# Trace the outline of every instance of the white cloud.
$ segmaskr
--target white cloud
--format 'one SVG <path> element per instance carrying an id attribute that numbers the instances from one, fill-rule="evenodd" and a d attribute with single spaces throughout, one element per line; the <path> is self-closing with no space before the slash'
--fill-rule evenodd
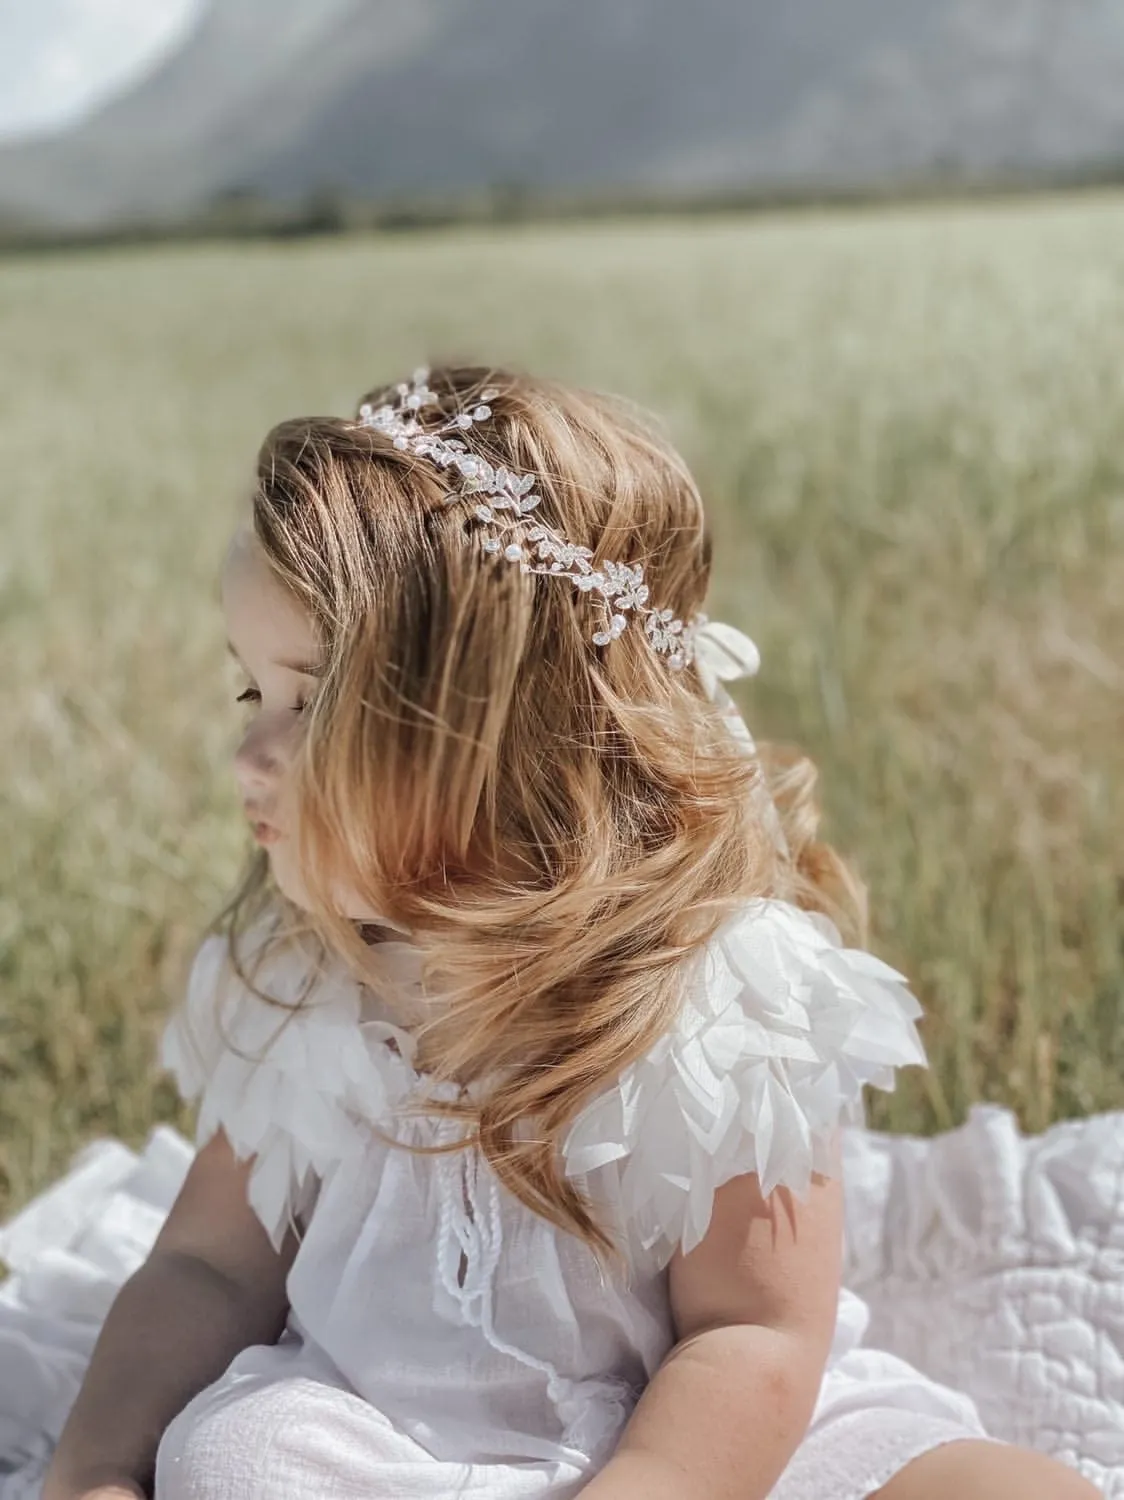
<path id="1" fill-rule="evenodd" d="M 47 133 L 73 123 L 109 98 L 142 77 L 184 38 L 207 0 L 0 0 L 0 137 Z"/>

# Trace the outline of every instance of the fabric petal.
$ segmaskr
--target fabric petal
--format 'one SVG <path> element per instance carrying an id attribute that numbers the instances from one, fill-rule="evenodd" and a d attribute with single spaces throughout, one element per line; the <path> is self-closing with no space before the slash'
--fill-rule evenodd
<path id="1" fill-rule="evenodd" d="M 233 973 L 224 935 L 206 937 L 194 958 L 183 1003 L 171 1016 L 160 1038 L 159 1061 L 172 1074 L 185 1101 L 199 1100 L 195 1145 L 201 1147 L 221 1125 L 240 1161 L 253 1157 L 247 1197 L 278 1251 L 296 1211 L 310 1202 L 318 1180 L 361 1143 L 366 1126 L 384 1119 L 413 1083 L 410 1068 L 383 1043 L 381 1023 L 362 1023 L 360 987 L 337 974 L 304 994 L 307 968 L 290 949 L 265 954 L 258 966 L 249 962 L 266 933 L 262 927 L 244 935 L 247 947 L 243 963 L 258 988 L 282 1003 L 273 1005 L 257 996 Z"/>
<path id="2" fill-rule="evenodd" d="M 729 919 L 686 968 L 683 1004 L 674 1029 L 577 1114 L 562 1144 L 565 1174 L 582 1178 L 598 1205 L 613 1207 L 617 1231 L 664 1264 L 678 1247 L 691 1251 L 707 1233 L 717 1188 L 734 1176 L 756 1172 L 765 1196 L 782 1184 L 806 1199 L 812 1175 L 830 1169 L 832 1139 L 838 1126 L 862 1122 L 864 1086 L 893 1090 L 897 1067 L 928 1064 L 915 1022 L 923 1010 L 898 971 L 865 950 L 846 948 L 830 919 L 783 901 L 760 898 Z"/>

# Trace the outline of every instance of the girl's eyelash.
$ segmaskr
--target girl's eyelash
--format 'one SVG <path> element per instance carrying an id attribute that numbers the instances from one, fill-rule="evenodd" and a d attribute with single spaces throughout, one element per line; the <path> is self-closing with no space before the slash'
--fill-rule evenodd
<path id="1" fill-rule="evenodd" d="M 238 703 L 251 702 L 260 702 L 261 696 L 259 690 L 252 688 L 247 688 L 234 700 Z M 301 714 L 307 706 L 306 702 L 297 706 L 293 711 Z"/>

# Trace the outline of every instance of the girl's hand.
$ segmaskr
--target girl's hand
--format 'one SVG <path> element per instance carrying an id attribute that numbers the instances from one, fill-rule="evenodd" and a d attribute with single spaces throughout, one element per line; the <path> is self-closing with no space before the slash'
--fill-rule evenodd
<path id="1" fill-rule="evenodd" d="M 149 1500 L 146 1491 L 138 1484 L 130 1480 L 116 1480 L 110 1483 L 101 1483 L 88 1487 L 52 1486 L 49 1482 L 43 1487 L 42 1500 Z"/>
<path id="2" fill-rule="evenodd" d="M 139 1486 L 115 1484 L 84 1491 L 75 1497 L 75 1500 L 147 1500 L 145 1493 Z"/>

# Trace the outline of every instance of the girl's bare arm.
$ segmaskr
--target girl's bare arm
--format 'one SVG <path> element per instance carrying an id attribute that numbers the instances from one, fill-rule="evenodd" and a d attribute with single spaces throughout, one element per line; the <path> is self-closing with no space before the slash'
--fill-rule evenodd
<path id="1" fill-rule="evenodd" d="M 716 1191 L 711 1224 L 701 1243 L 687 1255 L 677 1251 L 669 1264 L 669 1289 L 677 1342 L 649 1384 L 625 1428 L 615 1454 L 582 1493 L 587 1500 L 765 1500 L 810 1424 L 834 1334 L 842 1263 L 843 1211 L 841 1147 L 838 1132 L 833 1144 L 834 1176 L 814 1174 L 805 1202 L 782 1186 L 765 1199 L 756 1174 L 737 1176 Z"/>
<path id="2" fill-rule="evenodd" d="M 285 1282 L 299 1243 L 291 1231 L 278 1255 L 247 1200 L 247 1178 L 253 1160 L 238 1162 L 221 1128 L 199 1151 L 146 1261 L 123 1285 L 109 1311 L 45 1479 L 41 1500 L 70 1500 L 118 1485 L 127 1493 L 152 1493 L 156 1451 L 165 1428 L 193 1396 L 220 1376 L 240 1349 L 277 1341 L 289 1310 Z"/>

